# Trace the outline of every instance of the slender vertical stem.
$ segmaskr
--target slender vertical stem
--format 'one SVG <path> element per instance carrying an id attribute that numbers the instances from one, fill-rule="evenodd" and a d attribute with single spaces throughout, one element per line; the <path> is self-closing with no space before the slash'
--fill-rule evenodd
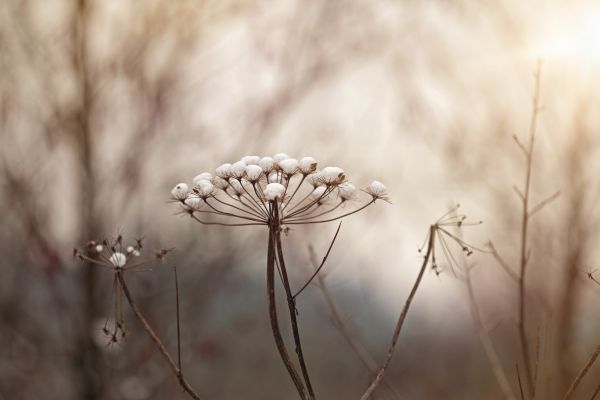
<path id="1" fill-rule="evenodd" d="M 173 268 L 174 274 L 176 294 L 176 310 L 177 332 L 177 342 L 178 362 L 178 366 L 180 373 L 182 373 L 181 360 L 181 344 L 180 321 L 180 316 L 179 293 L 179 288 L 178 279 L 177 268 L 175 265 Z"/>
<path id="2" fill-rule="evenodd" d="M 269 312 L 270 321 L 273 334 L 277 348 L 290 376 L 292 379 L 301 399 L 306 400 L 307 398 L 305 391 L 304 385 L 290 358 L 284 343 L 279 326 L 276 307 L 275 290 L 275 244 L 274 231 L 279 229 L 276 223 L 272 223 L 269 228 L 269 234 L 267 260 L 267 285 Z M 277 209 L 276 205 L 272 208 Z"/>
<path id="3" fill-rule="evenodd" d="M 297 318 L 296 305 L 290 285 L 286 269 L 283 253 L 281 239 L 281 233 L 279 229 L 273 232 L 278 259 L 281 270 L 282 280 L 287 299 L 289 312 L 291 321 L 294 340 L 296 348 L 296 352 L 309 396 L 310 399 L 315 399 L 315 395 L 310 380 L 301 344 L 299 329 Z M 276 207 L 275 209 L 275 215 L 277 221 L 278 219 L 278 212 Z"/>
<path id="4" fill-rule="evenodd" d="M 535 383 L 533 380 L 533 371 L 531 363 L 528 344 L 525 324 L 526 314 L 526 295 L 525 278 L 528 261 L 528 243 L 529 211 L 529 202 L 531 183 L 533 152 L 539 107 L 540 65 L 539 62 L 534 75 L 535 81 L 534 95 L 532 102 L 532 111 L 529 130 L 529 141 L 525 150 L 526 162 L 526 170 L 524 186 L 522 194 L 522 213 L 521 236 L 519 295 L 519 312 L 518 325 L 521 350 L 525 368 L 525 376 L 529 398 L 533 398 L 535 394 Z"/>
<path id="5" fill-rule="evenodd" d="M 416 280 L 401 312 L 393 334 L 391 343 L 383 362 L 371 384 L 367 389 L 360 399 L 361 400 L 368 400 L 382 380 L 393 355 L 398 338 L 412 302 L 416 294 L 416 292 L 420 284 L 432 253 L 435 241 L 436 227 L 437 226 L 433 225 L 430 228 L 427 250 L 422 264 Z"/>
<path id="6" fill-rule="evenodd" d="M 180 369 L 175 362 L 164 345 L 159 338 L 141 312 L 133 299 L 128 287 L 125 282 L 122 272 L 117 272 L 116 275 L 119 283 L 134 314 L 142 325 L 143 328 L 148 334 L 157 347 L 159 351 L 163 356 L 170 366 L 174 374 L 178 379 L 180 385 L 187 394 L 194 399 L 199 400 L 203 399 L 194 390 L 183 376 Z"/>

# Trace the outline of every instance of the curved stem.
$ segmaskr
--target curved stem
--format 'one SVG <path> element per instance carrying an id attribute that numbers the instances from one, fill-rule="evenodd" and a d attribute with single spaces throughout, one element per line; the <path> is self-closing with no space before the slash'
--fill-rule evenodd
<path id="1" fill-rule="evenodd" d="M 564 400 L 567 400 L 571 398 L 575 390 L 579 384 L 585 376 L 596 360 L 600 354 L 600 344 L 578 374 L 569 388 L 564 397 Z"/>
<path id="2" fill-rule="evenodd" d="M 432 225 L 430 228 L 428 247 L 422 264 L 416 280 L 402 310 L 394 332 L 390 346 L 382 364 L 372 382 L 360 399 L 361 400 L 368 400 L 372 394 L 382 380 L 385 372 L 390 362 L 393 355 L 398 338 L 412 302 L 423 277 L 427 265 L 433 250 L 435 240 L 436 226 Z"/>
<path id="3" fill-rule="evenodd" d="M 334 221 L 345 217 L 356 213 L 362 210 L 372 204 L 377 200 L 375 199 L 374 199 L 369 202 L 363 206 L 353 211 L 333 218 L 324 220 L 315 221 L 305 220 L 301 221 L 289 222 L 285 221 L 285 219 L 281 222 L 289 225 L 296 224 L 309 224 L 324 223 Z"/>
<path id="4" fill-rule="evenodd" d="M 170 366 L 174 374 L 178 379 L 179 383 L 185 393 L 186 392 L 192 399 L 201 400 L 202 398 L 189 384 L 182 374 L 181 370 L 177 365 L 166 348 L 145 318 L 142 314 L 134 300 L 124 279 L 122 272 L 117 272 L 116 275 L 117 279 L 134 314 L 141 323 L 143 328 L 148 334 L 157 347 L 159 351 L 163 356 Z"/>

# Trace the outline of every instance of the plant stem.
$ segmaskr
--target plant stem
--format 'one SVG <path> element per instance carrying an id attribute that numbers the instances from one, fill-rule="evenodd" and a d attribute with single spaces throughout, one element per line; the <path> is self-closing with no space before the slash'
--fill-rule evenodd
<path id="1" fill-rule="evenodd" d="M 388 349 L 388 351 L 380 368 L 372 382 L 360 399 L 361 400 L 368 400 L 381 381 L 393 355 L 398 338 L 412 302 L 415 296 L 417 290 L 422 280 L 425 270 L 427 266 L 434 247 L 436 230 L 437 229 L 436 225 L 432 225 L 430 228 L 427 250 L 422 264 L 416 280 L 401 312 L 393 334 L 391 343 Z"/>
<path id="2" fill-rule="evenodd" d="M 128 287 L 125 282 L 122 272 L 117 272 L 116 274 L 118 281 L 133 312 L 142 325 L 143 328 L 148 334 L 170 366 L 174 374 L 178 379 L 179 383 L 183 390 L 185 392 L 192 398 L 198 400 L 202 399 L 190 385 L 182 374 L 181 370 L 177 365 L 162 342 L 154 331 L 141 312 L 133 299 Z"/>
<path id="3" fill-rule="evenodd" d="M 596 360 L 600 354 L 600 345 L 599 345 L 581 370 L 576 377 L 564 396 L 564 400 L 567 400 L 571 398 L 575 390 L 579 384 L 585 376 Z"/>
<path id="4" fill-rule="evenodd" d="M 273 232 L 275 241 L 278 260 L 281 270 L 282 280 L 287 299 L 288 306 L 291 322 L 294 340 L 296 348 L 296 352 L 309 396 L 310 399 L 315 399 L 315 395 L 310 380 L 302 349 L 299 330 L 295 301 L 290 285 L 285 264 L 281 240 L 281 231 L 278 229 Z M 275 220 L 278 220 L 278 212 L 276 207 L 275 210 Z"/>
<path id="5" fill-rule="evenodd" d="M 267 260 L 267 285 L 269 312 L 270 321 L 273 334 L 277 348 L 290 376 L 292 379 L 301 399 L 307 400 L 304 385 L 290 358 L 284 343 L 279 326 L 276 307 L 275 290 L 275 236 L 274 231 L 279 227 L 269 226 L 269 234 Z M 273 208 L 277 208 L 276 204 Z"/>

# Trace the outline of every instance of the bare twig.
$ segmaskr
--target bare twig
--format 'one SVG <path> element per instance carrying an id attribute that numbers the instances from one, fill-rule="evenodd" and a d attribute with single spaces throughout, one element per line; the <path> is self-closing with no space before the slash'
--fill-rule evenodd
<path id="1" fill-rule="evenodd" d="M 178 379 L 179 383 L 185 393 L 186 392 L 192 399 L 201 400 L 202 398 L 190 385 L 184 377 L 181 370 L 175 362 L 166 348 L 152 328 L 143 315 L 134 300 L 124 279 L 122 272 L 117 272 L 116 275 L 119 283 L 134 314 L 140 322 L 144 330 L 145 330 L 157 347 L 159 351 L 163 356 L 170 366 L 174 374 Z"/>
<path id="2" fill-rule="evenodd" d="M 310 284 L 319 273 L 325 264 L 330 253 L 336 240 L 340 230 L 342 223 L 343 222 L 340 222 L 334 236 L 326 253 L 321 263 L 318 267 L 316 267 L 315 271 L 313 274 L 297 293 L 293 296 L 293 300 L 294 299 Z"/>
<path id="3" fill-rule="evenodd" d="M 516 364 L 516 371 L 517 377 L 521 400 L 524 400 L 525 398 L 524 394 L 523 387 L 520 375 L 518 364 Z"/>
<path id="4" fill-rule="evenodd" d="M 316 283 L 322 294 L 331 314 L 332 322 L 370 373 L 374 376 L 377 372 L 377 364 L 375 360 L 367 350 L 355 337 L 348 327 L 343 316 L 336 303 L 322 274 L 318 274 Z M 395 399 L 402 399 L 402 397 L 389 383 L 384 376 L 382 383 L 391 393 Z M 316 254 L 313 247 L 309 244 L 309 257 L 314 268 L 318 268 L 319 265 L 317 261 Z"/>
<path id="5" fill-rule="evenodd" d="M 466 272 L 465 276 L 471 309 L 472 317 L 475 323 L 478 334 L 497 381 L 506 399 L 514 400 L 515 398 L 508 379 L 506 376 L 502 367 L 500 359 L 487 330 L 485 327 L 481 318 L 481 313 L 475 295 L 471 278 L 471 268 L 466 268 Z"/>
<path id="6" fill-rule="evenodd" d="M 585 376 L 596 360 L 600 354 L 600 344 L 595 350 L 591 356 L 583 367 L 577 375 L 567 391 L 563 399 L 567 400 L 571 398 L 575 390 Z"/>
<path id="7" fill-rule="evenodd" d="M 181 373 L 182 369 L 181 364 L 181 344 L 180 321 L 180 315 L 179 292 L 179 287 L 177 269 L 176 265 L 173 268 L 174 274 L 176 294 L 176 309 L 177 331 L 177 341 L 178 363 L 178 367 Z"/>
<path id="8" fill-rule="evenodd" d="M 533 153 L 537 123 L 537 117 L 540 110 L 539 103 L 540 78 L 541 74 L 541 64 L 539 61 L 534 76 L 535 80 L 534 87 L 534 95 L 532 101 L 532 111 L 529 130 L 529 138 L 527 146 L 525 179 L 522 196 L 521 245 L 518 308 L 519 306 L 518 319 L 518 330 L 522 356 L 525 368 L 525 375 L 529 397 L 532 398 L 534 393 L 533 372 L 529 352 L 529 348 L 525 324 L 526 312 L 526 287 L 525 282 L 526 270 L 529 259 L 528 234 L 530 215 L 529 205 L 531 184 Z"/>
<path id="9" fill-rule="evenodd" d="M 534 207 L 529 212 L 529 218 L 530 218 L 545 207 L 545 206 L 549 204 L 553 201 L 557 199 L 561 195 L 561 191 L 557 191 L 550 196 L 540 202 Z"/>
<path id="10" fill-rule="evenodd" d="M 360 399 L 361 400 L 368 400 L 381 381 L 393 355 L 398 338 L 412 302 L 419 286 L 432 253 L 435 241 L 436 225 L 431 225 L 429 233 L 429 239 L 426 253 L 416 280 L 401 312 L 392 337 L 392 340 L 384 360 L 372 382 Z"/>

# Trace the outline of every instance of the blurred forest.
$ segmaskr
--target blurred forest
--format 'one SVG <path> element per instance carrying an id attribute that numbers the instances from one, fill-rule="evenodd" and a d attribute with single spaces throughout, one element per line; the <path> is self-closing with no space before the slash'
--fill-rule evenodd
<path id="1" fill-rule="evenodd" d="M 276 351 L 269 327 L 264 282 L 266 233 L 256 227 L 204 227 L 177 215 L 168 193 L 178 181 L 250 154 L 312 156 L 322 165 L 340 165 L 358 184 L 374 178 L 386 183 L 392 201 L 346 219 L 325 268 L 329 290 L 355 339 L 379 364 L 422 258 L 417 251 L 431 224 L 457 201 L 470 218 L 484 224 L 463 229 L 467 241 L 496 254 L 476 252 L 455 271 L 442 262 L 442 274 L 426 273 L 384 381 L 373 399 L 520 399 L 516 367 L 524 368 L 518 333 L 519 262 L 521 255 L 521 201 L 515 191 L 525 180 L 526 162 L 513 134 L 524 144 L 528 137 L 537 58 L 542 58 L 539 122 L 532 160 L 531 206 L 560 191 L 559 195 L 532 216 L 529 232 L 525 331 L 536 366 L 537 399 L 560 399 L 600 342 L 600 283 L 590 279 L 599 268 L 600 105 L 600 6 L 595 2 L 443 1 L 335 0 L 329 1 L 167 0 L 3 0 L 0 4 L 0 400 L 64 399 L 119 400 L 184 398 L 176 379 L 126 307 L 127 341 L 109 346 L 100 329 L 111 314 L 112 275 L 72 259 L 72 250 L 90 240 L 123 234 L 127 241 L 143 235 L 148 254 L 155 248 L 177 248 L 162 264 L 128 278 L 138 304 L 172 351 L 176 349 L 175 292 L 171 266 L 179 267 L 183 361 L 187 377 L 206 399 L 293 399 L 297 395 Z M 313 285 L 298 300 L 305 352 L 319 399 L 358 399 L 370 381 L 370 374 L 341 334 L 321 291 Z M 285 239 L 292 282 L 299 287 L 310 274 L 309 244 L 321 258 L 335 232 L 336 224 L 295 228 Z M 589 400 L 600 387 L 600 361 L 587 372 L 573 398 Z"/>

